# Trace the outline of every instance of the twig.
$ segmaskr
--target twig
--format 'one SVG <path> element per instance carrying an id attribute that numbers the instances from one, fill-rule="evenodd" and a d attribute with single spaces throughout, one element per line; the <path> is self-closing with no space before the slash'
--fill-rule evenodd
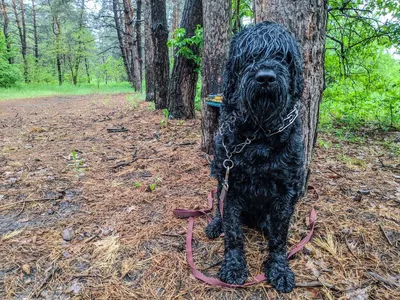
<path id="1" fill-rule="evenodd" d="M 391 246 L 393 246 L 393 244 L 391 240 L 389 238 L 387 234 L 383 228 L 381 224 L 379 224 L 379 226 L 384 235 L 386 239 L 390 245 Z"/>
<path id="2" fill-rule="evenodd" d="M 187 142 L 185 142 L 177 144 L 179 146 L 193 145 L 197 143 L 195 142 L 191 141 L 193 142 L 189 141 Z"/>
<path id="3" fill-rule="evenodd" d="M 37 199 L 25 200 L 14 202 L 15 203 L 10 203 L 0 206 L 0 209 L 7 208 L 10 206 L 11 206 L 22 203 L 37 202 L 41 201 L 45 201 L 60 200 L 60 198 L 43 198 L 41 199 Z"/>
<path id="4" fill-rule="evenodd" d="M 377 157 L 379 161 L 380 162 L 382 167 L 384 168 L 388 168 L 397 170 L 400 169 L 396 167 L 391 165 L 387 165 L 383 163 L 383 159 L 382 161 L 381 159 L 379 156 Z"/>
<path id="5" fill-rule="evenodd" d="M 342 178 L 345 178 L 351 181 L 353 181 L 353 179 L 351 178 L 346 177 L 346 176 L 339 173 L 332 169 L 333 168 L 327 167 L 328 170 Z"/>
<path id="6" fill-rule="evenodd" d="M 59 269 L 59 267 L 58 266 L 54 266 L 48 269 L 48 273 L 44 280 L 42 282 L 39 286 L 33 293 L 34 297 L 38 297 L 38 296 L 45 286 L 50 280 L 53 276 Z"/>
<path id="7" fill-rule="evenodd" d="M 174 237 L 184 238 L 184 236 L 183 235 L 175 234 L 162 233 L 161 235 L 163 236 Z"/>
<path id="8" fill-rule="evenodd" d="M 392 280 L 389 279 L 382 276 L 381 275 L 374 272 L 368 272 L 366 273 L 374 279 L 378 281 L 386 284 L 392 286 L 396 287 L 400 287 L 400 284 L 397 283 Z"/>
<path id="9" fill-rule="evenodd" d="M 88 243 L 98 237 L 100 236 L 96 234 L 96 235 L 93 236 L 86 240 L 85 239 L 85 243 Z"/>
<path id="10" fill-rule="evenodd" d="M 305 287 L 317 287 L 326 286 L 326 285 L 319 281 L 312 281 L 310 282 L 300 282 L 296 283 L 296 287 L 300 287 L 298 288 Z M 333 287 L 332 285 L 328 286 L 326 287 Z"/>
<path id="11" fill-rule="evenodd" d="M 122 132 L 126 132 L 129 131 L 129 130 L 123 127 L 119 128 L 107 128 L 107 132 L 110 133 Z"/>
<path id="12" fill-rule="evenodd" d="M 222 260 L 220 260 L 210 265 L 202 270 L 203 271 L 207 270 L 219 265 L 224 261 Z"/>
<path id="13" fill-rule="evenodd" d="M 114 166 L 113 167 L 114 169 L 122 167 L 128 166 L 133 162 L 131 161 L 129 162 L 122 162 L 118 163 Z"/>

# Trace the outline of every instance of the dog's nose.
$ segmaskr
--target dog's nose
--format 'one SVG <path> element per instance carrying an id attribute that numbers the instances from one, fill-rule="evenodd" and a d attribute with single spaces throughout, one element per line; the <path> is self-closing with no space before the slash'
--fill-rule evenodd
<path id="1" fill-rule="evenodd" d="M 259 70 L 255 76 L 256 81 L 265 86 L 275 81 L 276 81 L 276 75 L 274 71 L 270 70 Z"/>

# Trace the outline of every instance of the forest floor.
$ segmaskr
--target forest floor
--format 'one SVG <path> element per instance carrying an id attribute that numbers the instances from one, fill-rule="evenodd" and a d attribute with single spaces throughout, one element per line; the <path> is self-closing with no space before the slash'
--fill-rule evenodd
<path id="1" fill-rule="evenodd" d="M 0 299 L 283 299 L 400 299 L 400 157 L 392 150 L 400 145 L 400 135 L 396 132 L 367 134 L 354 144 L 328 134 L 320 134 L 313 162 L 310 183 L 318 194 L 311 193 L 299 203 L 290 229 L 289 246 L 293 246 L 310 231 L 307 220 L 311 208 L 315 206 L 318 216 L 313 240 L 290 262 L 298 283 L 321 286 L 296 288 L 290 295 L 279 295 L 265 283 L 244 289 L 230 289 L 209 286 L 195 279 L 190 273 L 185 254 L 186 220 L 174 218 L 171 211 L 178 207 L 199 209 L 207 206 L 207 194 L 217 183 L 209 177 L 209 161 L 199 148 L 200 136 L 200 119 L 187 121 L 165 120 L 162 112 L 153 110 L 149 103 L 138 101 L 124 94 L 112 95 L 94 95 L 2 101 L 0 105 Z M 194 237 L 194 259 L 198 268 L 211 276 L 216 276 L 223 254 L 223 239 L 209 241 L 202 232 L 207 220 L 197 218 Z M 245 228 L 248 266 L 253 277 L 261 272 L 262 263 L 266 255 L 267 242 L 259 233 Z M 123 129 L 119 133 L 108 129 Z"/>

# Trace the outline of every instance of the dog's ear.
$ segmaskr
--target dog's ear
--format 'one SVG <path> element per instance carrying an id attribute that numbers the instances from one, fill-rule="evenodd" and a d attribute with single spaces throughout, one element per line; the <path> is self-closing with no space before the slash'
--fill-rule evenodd
<path id="1" fill-rule="evenodd" d="M 291 70 L 292 78 L 294 85 L 293 89 L 294 88 L 293 92 L 295 99 L 301 99 L 304 87 L 303 72 L 303 66 L 302 57 L 299 48 L 298 44 L 294 39 L 293 41 L 293 46 L 289 48 L 293 51 L 291 51 L 292 61 L 291 66 L 292 66 Z"/>
<path id="2" fill-rule="evenodd" d="M 239 82 L 238 77 L 239 69 L 239 63 L 236 51 L 236 47 L 237 35 L 231 40 L 229 52 L 224 73 L 224 102 L 231 105 L 234 103 L 230 103 L 232 99 L 233 94 L 237 88 L 236 86 Z"/>

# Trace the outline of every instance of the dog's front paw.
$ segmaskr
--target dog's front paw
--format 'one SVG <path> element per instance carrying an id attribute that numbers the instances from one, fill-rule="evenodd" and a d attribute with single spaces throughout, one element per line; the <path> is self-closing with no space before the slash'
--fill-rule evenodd
<path id="1" fill-rule="evenodd" d="M 242 285 L 246 280 L 248 276 L 248 270 L 246 265 L 246 261 L 244 255 L 240 254 L 238 250 L 232 250 L 227 252 L 225 256 L 224 261 L 218 274 L 218 277 L 224 282 L 231 284 Z"/>
<path id="2" fill-rule="evenodd" d="M 209 223 L 205 230 L 205 232 L 208 238 L 210 239 L 214 239 L 220 236 L 222 233 L 223 232 L 222 219 L 218 217 L 216 217 Z"/>
<path id="3" fill-rule="evenodd" d="M 286 257 L 282 257 L 278 259 L 269 259 L 265 266 L 265 275 L 270 284 L 279 292 L 288 293 L 292 291 L 295 286 L 295 276 L 293 272 L 288 265 Z"/>

